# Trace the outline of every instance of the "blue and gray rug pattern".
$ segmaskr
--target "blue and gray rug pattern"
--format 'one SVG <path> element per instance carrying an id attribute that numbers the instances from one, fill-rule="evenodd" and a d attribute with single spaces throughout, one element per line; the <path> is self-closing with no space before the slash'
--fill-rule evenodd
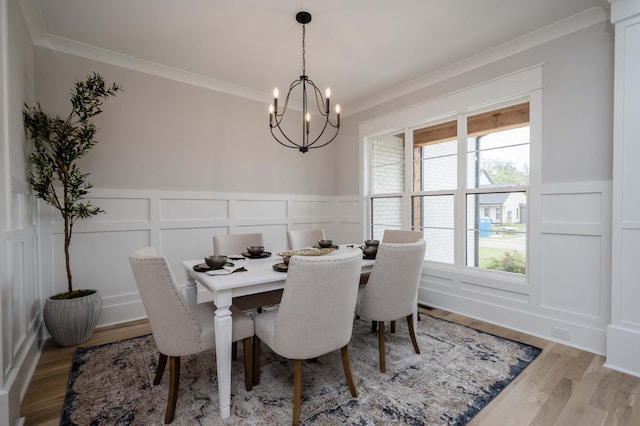
<path id="1" fill-rule="evenodd" d="M 540 349 L 423 314 L 416 333 L 422 354 L 414 353 L 404 320 L 398 322 L 397 332 L 385 334 L 387 373 L 379 372 L 377 335 L 372 333 L 369 322 L 356 319 L 349 349 L 352 370 L 358 393 L 357 399 L 352 397 L 345 382 L 339 350 L 303 364 L 301 421 L 306 425 L 377 425 L 396 424 L 419 425 L 465 425 L 539 355 Z M 159 386 L 152 386 L 158 355 L 152 336 L 144 336 L 104 345 L 78 349 L 75 355 L 61 418 L 61 425 L 139 425 L 162 424 L 168 391 L 168 368 Z M 290 424 L 292 415 L 293 379 L 293 363 L 276 355 L 263 344 L 261 362 L 261 382 L 250 392 L 245 391 L 242 351 L 233 363 L 232 380 L 232 416 L 223 420 L 219 416 L 215 355 L 212 351 L 189 357 L 183 357 L 175 425 L 261 425 Z"/>

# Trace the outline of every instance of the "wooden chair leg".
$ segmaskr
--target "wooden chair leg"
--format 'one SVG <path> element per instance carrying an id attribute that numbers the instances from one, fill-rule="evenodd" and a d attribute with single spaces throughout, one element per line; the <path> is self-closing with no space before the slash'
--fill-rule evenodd
<path id="1" fill-rule="evenodd" d="M 165 424 L 168 424 L 172 422 L 174 418 L 177 400 L 179 383 L 180 371 L 180 357 L 172 356 L 170 358 L 170 376 L 169 393 L 167 402 L 167 406 L 165 416 Z"/>
<path id="2" fill-rule="evenodd" d="M 342 362 L 344 372 L 346 380 L 351 392 L 352 397 L 358 397 L 357 391 L 355 385 L 353 381 L 351 370 L 348 349 L 348 345 L 341 348 L 341 352 Z"/>
<path id="3" fill-rule="evenodd" d="M 156 374 L 154 378 L 153 385 L 158 385 L 160 382 L 164 372 L 166 365 L 167 360 L 168 356 L 161 353 L 159 355 L 158 367 L 157 368 Z"/>
<path id="4" fill-rule="evenodd" d="M 380 321 L 379 324 L 378 334 L 379 340 L 379 353 L 380 371 L 384 373 L 386 370 L 385 352 L 384 343 L 384 330 L 385 326 L 383 321 Z"/>
<path id="5" fill-rule="evenodd" d="M 237 341 L 233 341 L 235 342 L 232 342 L 232 360 L 236 360 L 237 358 L 238 353 L 238 348 Z"/>
<path id="6" fill-rule="evenodd" d="M 293 419 L 292 423 L 294 426 L 298 426 L 300 423 L 301 393 L 302 371 L 302 360 L 296 359 L 298 360 L 294 360 L 294 394 Z"/>
<path id="7" fill-rule="evenodd" d="M 390 322 L 390 331 L 391 333 L 395 333 L 396 331 L 396 322 L 395 320 Z"/>
<path id="8" fill-rule="evenodd" d="M 253 370 L 253 347 L 252 340 L 254 340 L 250 337 L 243 340 L 243 354 L 244 358 L 245 378 L 245 387 L 247 391 L 252 391 L 254 377 Z"/>
<path id="9" fill-rule="evenodd" d="M 413 314 L 411 314 L 406 317 L 408 325 L 408 328 L 411 339 L 414 349 L 417 354 L 420 354 L 420 350 L 417 341 L 415 334 L 414 326 L 413 321 Z"/>
<path id="10" fill-rule="evenodd" d="M 378 332 L 377 331 L 378 322 L 376 321 L 372 321 L 371 327 L 372 333 Z"/>
<path id="11" fill-rule="evenodd" d="M 253 367 L 252 371 L 253 379 L 253 386 L 258 385 L 260 380 L 260 368 L 261 346 L 261 340 L 257 336 L 253 336 Z"/>

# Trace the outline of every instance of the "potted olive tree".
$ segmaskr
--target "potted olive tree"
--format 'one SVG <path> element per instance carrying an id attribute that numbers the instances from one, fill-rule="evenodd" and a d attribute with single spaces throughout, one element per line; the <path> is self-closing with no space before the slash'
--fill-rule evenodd
<path id="1" fill-rule="evenodd" d="M 97 290 L 74 290 L 70 262 L 70 246 L 74 224 L 79 219 L 85 219 L 105 212 L 101 208 L 93 206 L 85 197 L 92 186 L 87 180 L 89 174 L 81 172 L 77 165 L 78 160 L 85 156 L 97 142 L 94 138 L 96 129 L 90 118 L 102 113 L 101 107 L 104 100 L 120 91 L 121 87 L 115 83 L 107 85 L 101 76 L 94 72 L 83 81 L 76 81 L 71 93 L 72 110 L 66 119 L 44 112 L 39 103 L 34 107 L 25 106 L 23 113 L 24 124 L 28 135 L 33 144 L 32 150 L 29 156 L 30 164 L 30 185 L 36 197 L 41 199 L 59 211 L 64 222 L 64 252 L 68 288 L 66 292 L 53 295 L 46 300 L 43 314 L 46 328 L 59 346 L 73 346 L 87 341 L 96 327 L 101 311 L 101 296 Z"/>

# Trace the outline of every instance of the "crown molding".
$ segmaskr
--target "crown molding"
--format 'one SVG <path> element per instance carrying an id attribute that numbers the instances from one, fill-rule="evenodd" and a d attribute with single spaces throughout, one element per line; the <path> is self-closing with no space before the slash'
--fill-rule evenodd
<path id="1" fill-rule="evenodd" d="M 51 35 L 46 33 L 37 0 L 18 0 L 33 43 L 36 46 L 117 66 L 197 86 L 240 97 L 267 103 L 272 101 L 271 95 L 263 92 L 208 77 L 195 73 L 157 63 L 67 39 Z"/>
<path id="2" fill-rule="evenodd" d="M 60 52 L 114 65 L 125 68 L 209 89 L 220 92 L 266 103 L 272 102 L 272 98 L 268 94 L 248 88 L 180 69 L 168 66 L 101 48 L 54 36 L 46 35 L 46 43 L 36 43 L 36 45 Z"/>
<path id="3" fill-rule="evenodd" d="M 66 39 L 46 34 L 37 0 L 18 0 L 33 43 L 37 46 L 130 69 L 149 74 L 268 104 L 273 100 L 271 94 L 244 87 L 183 70 Z M 547 42 L 607 20 L 608 14 L 603 7 L 593 7 L 583 12 L 465 59 L 351 105 L 343 110 L 349 114 L 343 113 L 344 117 L 360 112 L 437 83 Z M 290 106 L 295 109 L 295 105 Z"/>
<path id="4" fill-rule="evenodd" d="M 640 0 L 609 0 L 611 9 L 611 22 L 615 24 L 623 20 L 628 19 L 640 14 Z"/>

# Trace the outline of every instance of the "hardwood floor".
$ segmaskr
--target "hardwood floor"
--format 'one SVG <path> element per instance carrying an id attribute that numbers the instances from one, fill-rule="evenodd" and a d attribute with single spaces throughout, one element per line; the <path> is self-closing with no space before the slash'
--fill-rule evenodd
<path id="1" fill-rule="evenodd" d="M 22 415 L 25 419 L 25 425 L 59 425 L 60 417 L 73 357 L 76 347 L 60 348 L 50 339 L 45 345 L 32 379 L 22 403 L 21 410 Z M 151 332 L 148 322 L 144 320 L 121 325 L 97 329 L 89 340 L 81 346 L 90 346 L 102 344 L 147 334 Z"/>
<path id="2" fill-rule="evenodd" d="M 586 426 L 593 425 L 640 425 L 640 378 L 628 375 L 603 367 L 604 357 L 556 343 L 438 309 L 422 308 L 422 312 L 494 334 L 543 348 L 543 353 L 502 392 L 470 422 L 469 426 L 528 425 Z M 26 418 L 25 425 L 58 425 L 69 372 L 75 347 L 61 348 L 47 342 L 22 405 L 22 415 Z M 136 322 L 97 330 L 85 345 L 95 345 L 150 333 L 147 321 Z"/>

